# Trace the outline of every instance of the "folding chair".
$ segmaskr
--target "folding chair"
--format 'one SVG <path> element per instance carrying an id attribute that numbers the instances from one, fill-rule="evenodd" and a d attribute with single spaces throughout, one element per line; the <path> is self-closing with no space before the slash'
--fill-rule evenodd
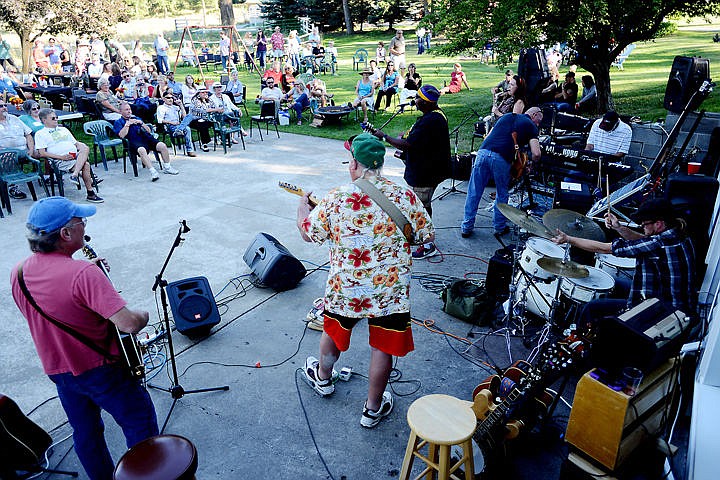
<path id="1" fill-rule="evenodd" d="M 257 127 L 262 141 L 264 141 L 260 126 L 261 123 L 265 123 L 266 127 L 266 134 L 269 134 L 269 124 L 273 124 L 275 128 L 277 136 L 279 138 L 279 131 L 277 127 L 276 113 L 276 103 L 273 101 L 263 101 L 261 104 L 261 110 L 259 115 L 250 116 L 250 137 L 252 137 L 252 131 L 253 123 L 257 124 Z"/>

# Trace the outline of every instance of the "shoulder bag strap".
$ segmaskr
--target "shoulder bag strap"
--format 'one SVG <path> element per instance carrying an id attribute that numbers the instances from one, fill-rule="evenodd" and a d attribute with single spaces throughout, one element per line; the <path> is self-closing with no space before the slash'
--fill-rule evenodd
<path id="1" fill-rule="evenodd" d="M 397 206 L 392 202 L 376 187 L 372 183 L 366 179 L 361 178 L 354 181 L 354 184 L 370 197 L 373 200 L 391 217 L 394 222 L 401 230 L 406 239 L 412 244 L 414 236 L 412 226 Z"/>
<path id="2" fill-rule="evenodd" d="M 23 263 L 18 268 L 18 274 L 17 276 L 19 285 L 29 303 L 46 319 L 51 323 L 65 332 L 72 336 L 79 341 L 99 354 L 111 360 L 117 359 L 117 356 L 111 354 L 106 350 L 101 347 L 79 332 L 65 324 L 57 320 L 45 313 L 35 301 L 28 289 L 24 280 L 23 271 Z"/>

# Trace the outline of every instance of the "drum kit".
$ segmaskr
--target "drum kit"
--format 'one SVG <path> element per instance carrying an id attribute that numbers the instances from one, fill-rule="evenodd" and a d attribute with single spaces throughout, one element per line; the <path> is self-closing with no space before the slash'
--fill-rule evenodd
<path id="1" fill-rule="evenodd" d="M 561 209 L 552 209 L 545 213 L 541 222 L 520 209 L 504 204 L 499 204 L 498 208 L 507 219 L 531 235 L 522 249 L 516 248 L 507 312 L 510 319 L 515 317 L 524 328 L 526 311 L 545 320 L 546 324 L 566 326 L 576 322 L 577 316 L 584 305 L 590 301 L 608 296 L 616 286 L 616 281 L 631 278 L 635 263 L 633 259 L 620 258 L 609 254 L 598 254 L 595 267 L 587 266 L 570 260 L 570 245 L 557 245 L 551 241 L 557 229 L 573 236 L 598 241 L 605 241 L 605 233 L 593 220 L 573 211 Z"/>

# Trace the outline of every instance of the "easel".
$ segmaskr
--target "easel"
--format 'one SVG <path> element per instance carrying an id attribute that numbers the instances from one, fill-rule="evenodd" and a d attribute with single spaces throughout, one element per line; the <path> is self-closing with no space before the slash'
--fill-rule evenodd
<path id="1" fill-rule="evenodd" d="M 203 81 L 207 81 L 195 46 L 195 42 L 192 35 L 192 29 L 216 30 L 227 31 L 228 36 L 231 40 L 229 55 L 230 59 L 232 58 L 233 48 L 233 39 L 238 46 L 242 45 L 244 53 L 247 53 L 252 62 L 254 71 L 261 75 L 254 58 L 252 54 L 242 40 L 240 35 L 235 26 L 185 26 L 181 37 L 178 50 L 173 68 L 173 74 L 177 69 L 177 65 L 180 59 L 180 51 L 184 43 L 186 35 L 191 43 L 192 48 L 200 75 Z"/>

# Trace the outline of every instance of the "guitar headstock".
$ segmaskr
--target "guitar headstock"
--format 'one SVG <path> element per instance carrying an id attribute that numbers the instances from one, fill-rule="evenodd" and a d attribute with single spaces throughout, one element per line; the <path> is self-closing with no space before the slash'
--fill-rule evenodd
<path id="1" fill-rule="evenodd" d="M 367 122 L 362 124 L 362 130 L 367 133 L 374 134 L 377 130 L 377 128 L 371 123 Z"/>
<path id="2" fill-rule="evenodd" d="M 85 243 L 82 248 L 81 250 L 82 252 L 88 260 L 93 260 L 97 258 L 98 258 L 98 256 L 94 250 L 89 244 Z"/>
<path id="3" fill-rule="evenodd" d="M 299 196 L 303 196 L 307 193 L 303 189 L 293 184 L 286 182 L 279 181 L 278 186 L 288 192 Z M 308 199 L 311 207 L 315 207 L 319 202 L 317 198 L 311 195 Z"/>
<path id="4" fill-rule="evenodd" d="M 548 346 L 541 355 L 541 360 L 536 368 L 544 375 L 551 372 L 556 373 L 562 373 L 567 369 L 572 367 L 577 361 L 583 357 L 587 350 L 586 340 L 573 331 L 566 338 Z"/>

